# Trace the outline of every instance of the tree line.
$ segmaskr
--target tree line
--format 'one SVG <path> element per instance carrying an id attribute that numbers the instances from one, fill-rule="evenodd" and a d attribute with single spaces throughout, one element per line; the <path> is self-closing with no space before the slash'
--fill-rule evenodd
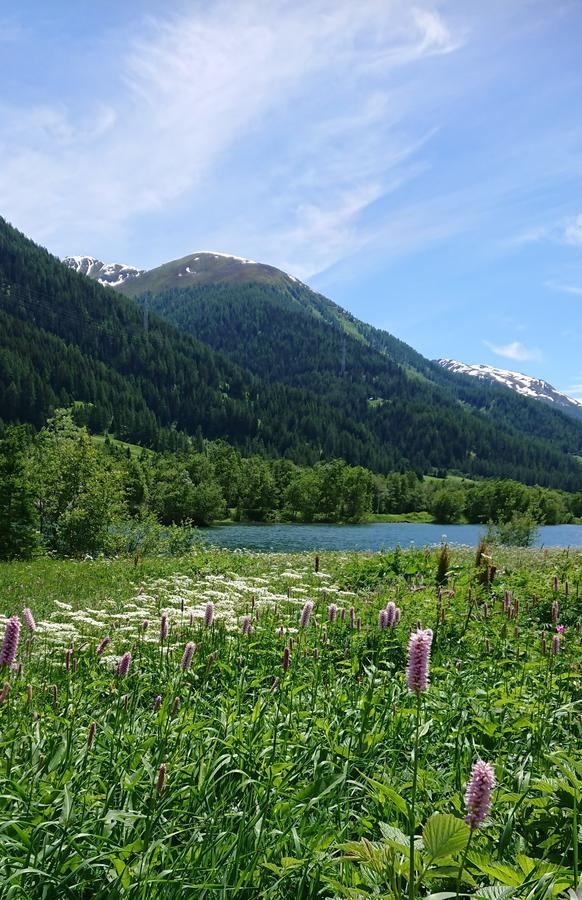
<path id="1" fill-rule="evenodd" d="M 254 454 L 246 456 L 227 442 L 194 439 L 174 450 L 161 453 L 129 447 L 107 436 L 97 440 L 78 419 L 84 410 L 59 410 L 35 435 L 28 426 L 9 426 L 0 442 L 0 559 L 28 557 L 39 551 L 65 555 L 116 551 L 123 529 L 133 524 L 171 526 L 207 525 L 220 520 L 315 522 L 362 522 L 379 513 L 404 514 L 427 510 L 438 522 L 509 522 L 517 514 L 526 514 L 539 523 L 553 524 L 582 516 L 582 495 L 523 485 L 509 480 L 473 482 L 425 478 L 411 471 L 381 475 L 338 459 L 305 467 L 286 459 L 274 459 Z"/>

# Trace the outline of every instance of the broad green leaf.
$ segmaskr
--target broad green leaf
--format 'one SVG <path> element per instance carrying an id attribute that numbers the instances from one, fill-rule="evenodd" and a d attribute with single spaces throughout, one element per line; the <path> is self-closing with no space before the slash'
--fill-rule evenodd
<path id="1" fill-rule="evenodd" d="M 471 831 L 464 821 L 449 814 L 436 814 L 430 817 L 423 830 L 423 836 L 424 846 L 431 859 L 438 859 L 459 852 L 465 848 Z"/>
<path id="2" fill-rule="evenodd" d="M 472 900 L 503 900 L 510 897 L 513 891 L 513 887 L 493 886 L 480 888 L 475 894 L 472 895 Z"/>
<path id="3" fill-rule="evenodd" d="M 396 827 L 383 823 L 379 823 L 381 832 L 384 838 L 393 844 L 403 848 L 404 850 L 408 850 L 409 846 L 409 839 L 401 830 Z"/>

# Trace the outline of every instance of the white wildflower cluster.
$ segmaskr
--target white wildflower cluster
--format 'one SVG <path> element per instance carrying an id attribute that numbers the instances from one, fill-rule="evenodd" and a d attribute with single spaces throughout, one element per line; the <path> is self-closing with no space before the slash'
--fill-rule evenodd
<path id="1" fill-rule="evenodd" d="M 244 576 L 237 572 L 209 573 L 195 577 L 179 573 L 167 577 L 153 579 L 137 587 L 135 595 L 124 602 L 105 597 L 99 609 L 92 605 L 75 609 L 72 603 L 56 600 L 54 609 L 45 620 L 37 622 L 37 640 L 48 645 L 75 646 L 88 638 L 102 638 L 105 634 L 134 636 L 141 635 L 140 639 L 149 642 L 159 642 L 159 621 L 163 612 L 167 614 L 170 630 L 177 630 L 204 619 L 208 602 L 212 601 L 214 608 L 214 621 L 232 632 L 240 630 L 241 616 L 276 610 L 287 633 L 293 633 L 297 617 L 297 606 L 302 607 L 307 599 L 319 597 L 322 604 L 334 602 L 340 607 L 347 604 L 354 593 L 340 589 L 327 572 L 316 572 L 308 565 L 288 565 L 298 560 L 284 555 L 274 554 L 261 560 L 266 563 L 266 574 Z M 143 624 L 147 619 L 150 628 L 143 630 Z M 0 623 L 5 623 L 6 617 L 0 616 Z M 74 605 L 81 606 L 77 598 Z"/>

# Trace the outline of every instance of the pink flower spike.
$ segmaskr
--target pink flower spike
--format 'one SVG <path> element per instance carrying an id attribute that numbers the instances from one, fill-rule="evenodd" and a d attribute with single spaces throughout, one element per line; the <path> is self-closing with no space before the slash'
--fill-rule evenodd
<path id="1" fill-rule="evenodd" d="M 467 813 L 465 817 L 465 822 L 472 829 L 476 829 L 482 825 L 490 809 L 492 792 L 495 785 L 495 777 L 493 767 L 488 763 L 478 760 L 473 767 L 470 780 L 467 787 L 465 798 Z"/>
<path id="2" fill-rule="evenodd" d="M 36 631 L 36 623 L 31 611 L 27 606 L 23 610 L 22 615 L 26 626 L 29 631 L 33 633 Z"/>
<path id="3" fill-rule="evenodd" d="M 214 603 L 211 601 L 209 601 L 206 606 L 204 620 L 204 624 L 206 628 L 209 628 L 212 624 L 214 616 Z"/>
<path id="4" fill-rule="evenodd" d="M 408 652 L 409 652 L 407 671 L 406 675 L 407 685 L 410 691 L 418 695 L 427 689 L 429 682 L 429 677 L 430 655 L 433 633 L 431 629 L 420 629 L 410 635 Z"/>
<path id="5" fill-rule="evenodd" d="M 14 662 L 18 648 L 21 626 L 19 617 L 15 615 L 7 621 L 1 650 L 0 651 L 0 667 L 5 666 L 10 667 Z"/>
<path id="6" fill-rule="evenodd" d="M 314 606 L 313 602 L 308 600 L 304 605 L 301 615 L 300 620 L 300 627 L 303 629 L 307 628 L 312 611 Z"/>
<path id="7" fill-rule="evenodd" d="M 101 655 L 104 651 L 110 642 L 110 638 L 107 634 L 101 641 L 98 646 L 96 650 L 96 655 Z"/>
<path id="8" fill-rule="evenodd" d="M 185 647 L 181 663 L 181 667 L 183 671 L 187 671 L 190 668 L 195 648 L 194 642 L 188 642 Z"/>
<path id="9" fill-rule="evenodd" d="M 131 651 L 127 651 L 120 659 L 118 664 L 117 671 L 117 675 L 120 679 L 127 676 L 132 657 Z"/>

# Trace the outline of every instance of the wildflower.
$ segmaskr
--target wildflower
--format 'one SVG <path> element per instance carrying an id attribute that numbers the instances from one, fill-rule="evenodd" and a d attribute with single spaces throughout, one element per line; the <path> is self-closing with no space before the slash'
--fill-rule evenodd
<path id="1" fill-rule="evenodd" d="M 73 652 L 72 648 L 68 648 L 65 655 L 65 664 L 67 672 L 70 669 L 71 665 L 72 656 Z"/>
<path id="2" fill-rule="evenodd" d="M 167 767 L 165 763 L 161 763 L 159 767 L 157 779 L 156 784 L 156 789 L 159 794 L 164 790 L 165 784 L 166 779 Z"/>
<path id="3" fill-rule="evenodd" d="M 53 699 L 53 704 L 56 706 L 58 703 L 58 687 L 55 683 L 52 687 Z"/>
<path id="4" fill-rule="evenodd" d="M 560 633 L 555 633 L 552 638 L 552 655 L 557 655 L 560 650 Z"/>
<path id="5" fill-rule="evenodd" d="M 169 622 L 167 613 L 164 612 L 161 617 L 160 624 L 160 642 L 163 643 L 167 639 L 169 631 Z"/>
<path id="6" fill-rule="evenodd" d="M 350 627 L 353 629 L 355 626 L 355 608 L 352 606 L 349 611 Z"/>
<path id="7" fill-rule="evenodd" d="M 378 619 L 378 625 L 381 630 L 387 629 L 388 625 L 388 613 L 386 609 L 379 610 Z"/>
<path id="8" fill-rule="evenodd" d="M 423 691 L 427 689 L 429 681 L 429 675 L 430 655 L 433 633 L 431 629 L 421 629 L 411 634 L 408 647 L 409 655 L 406 677 L 408 689 L 418 695 Z"/>
<path id="9" fill-rule="evenodd" d="M 10 667 L 14 661 L 16 656 L 19 641 L 21 625 L 19 617 L 15 615 L 10 618 L 6 624 L 2 647 L 0 651 L 0 666 L 6 666 Z"/>
<path id="10" fill-rule="evenodd" d="M 172 717 L 176 715 L 180 708 L 181 704 L 181 699 L 178 695 L 174 699 L 171 710 L 171 713 Z"/>
<path id="11" fill-rule="evenodd" d="M 208 672 L 216 660 L 217 656 L 217 652 L 214 652 L 209 655 L 206 668 L 206 672 Z"/>
<path id="12" fill-rule="evenodd" d="M 162 700 L 162 699 L 161 695 L 157 695 L 154 701 L 154 703 L 153 708 L 154 712 L 158 712 L 160 708 Z"/>
<path id="13" fill-rule="evenodd" d="M 107 634 L 101 641 L 98 646 L 96 650 L 96 655 L 101 655 L 109 644 L 111 639 Z"/>
<path id="14" fill-rule="evenodd" d="M 17 673 L 17 677 L 21 678 L 23 676 L 24 672 L 24 666 L 22 662 L 18 664 Z"/>
<path id="15" fill-rule="evenodd" d="M 274 679 L 270 689 L 270 693 L 274 693 L 279 685 L 280 681 L 280 679 L 277 675 Z"/>
<path id="16" fill-rule="evenodd" d="M 27 688 L 27 701 L 28 703 L 32 703 L 33 691 L 32 685 L 28 683 Z"/>
<path id="17" fill-rule="evenodd" d="M 284 672 L 288 671 L 290 663 L 290 650 L 287 645 L 284 649 L 282 660 L 282 667 Z"/>
<path id="18" fill-rule="evenodd" d="M 186 671 L 190 668 L 195 648 L 194 642 L 188 642 L 185 646 L 183 656 L 181 662 L 181 666 L 182 670 Z"/>
<path id="19" fill-rule="evenodd" d="M 342 608 L 340 614 L 340 618 L 342 622 L 344 622 L 346 617 L 346 609 L 344 608 Z"/>
<path id="20" fill-rule="evenodd" d="M 328 607 L 328 621 L 331 623 L 335 621 L 337 617 L 338 608 L 335 603 L 331 603 Z"/>
<path id="21" fill-rule="evenodd" d="M 553 582 L 553 589 L 554 593 L 558 593 L 559 586 L 558 577 L 554 575 Z"/>
<path id="22" fill-rule="evenodd" d="M 214 616 L 214 604 L 211 600 L 207 602 L 205 611 L 204 620 L 204 624 L 206 628 L 209 628 L 212 624 Z"/>
<path id="23" fill-rule="evenodd" d="M 401 609 L 397 606 L 395 612 L 394 625 L 396 625 L 400 622 L 401 616 Z M 442 611 L 443 620 L 444 622 L 444 608 Z"/>
<path id="24" fill-rule="evenodd" d="M 300 627 L 304 629 L 308 626 L 311 613 L 314 605 L 313 602 L 308 600 L 304 605 L 301 615 L 300 620 Z"/>
<path id="25" fill-rule="evenodd" d="M 489 616 L 489 607 L 486 601 L 483 605 L 483 616 L 486 620 Z"/>
<path id="26" fill-rule="evenodd" d="M 250 635 L 252 632 L 252 628 L 250 620 L 250 616 L 244 615 L 242 621 L 242 633 L 245 635 Z"/>
<path id="27" fill-rule="evenodd" d="M 141 629 L 144 634 L 148 629 L 150 624 L 148 619 L 144 619 L 142 623 Z"/>
<path id="28" fill-rule="evenodd" d="M 7 698 L 10 688 L 9 682 L 5 682 L 0 692 L 0 706 L 4 703 Z"/>
<path id="29" fill-rule="evenodd" d="M 551 612 L 552 622 L 554 625 L 557 624 L 559 616 L 559 605 L 557 600 L 553 600 L 552 603 Z"/>
<path id="30" fill-rule="evenodd" d="M 386 606 L 385 610 L 386 616 L 386 627 L 393 627 L 395 623 L 396 617 L 396 606 L 393 601 L 389 601 Z"/>
<path id="31" fill-rule="evenodd" d="M 318 649 L 319 648 L 315 647 L 312 652 L 313 658 L 316 662 L 318 659 Z"/>
<path id="32" fill-rule="evenodd" d="M 467 787 L 465 798 L 465 804 L 467 811 L 465 822 L 472 829 L 476 829 L 482 825 L 489 811 L 491 804 L 491 795 L 496 782 L 492 766 L 485 762 L 478 760 L 473 767 L 470 780 Z"/>
<path id="33" fill-rule="evenodd" d="M 361 630 L 361 626 L 362 622 L 361 621 L 361 617 L 357 617 L 356 622 L 356 630 L 359 632 Z"/>
<path id="34" fill-rule="evenodd" d="M 96 726 L 96 721 L 92 721 L 89 727 L 87 737 L 87 748 L 90 749 L 93 743 L 95 734 Z"/>
<path id="35" fill-rule="evenodd" d="M 131 651 L 126 651 L 120 659 L 118 663 L 117 670 L 117 677 L 122 678 L 127 676 L 132 657 Z"/>
<path id="36" fill-rule="evenodd" d="M 565 631 L 565 626 L 561 624 L 556 626 L 556 632 L 559 634 L 563 634 Z"/>
<path id="37" fill-rule="evenodd" d="M 128 711 L 129 701 L 129 694 L 125 694 L 123 698 L 124 710 L 124 711 Z"/>
<path id="38" fill-rule="evenodd" d="M 36 623 L 31 611 L 27 606 L 23 610 L 22 615 L 26 626 L 30 632 L 34 633 L 36 630 Z"/>

